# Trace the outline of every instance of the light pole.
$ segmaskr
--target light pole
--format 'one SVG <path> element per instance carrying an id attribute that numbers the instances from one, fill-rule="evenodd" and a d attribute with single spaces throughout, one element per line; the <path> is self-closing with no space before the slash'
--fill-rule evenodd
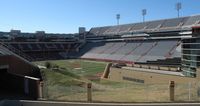
<path id="1" fill-rule="evenodd" d="M 119 25 L 120 15 L 121 14 L 116 14 L 117 24 L 118 25 Z"/>
<path id="2" fill-rule="evenodd" d="M 146 9 L 142 9 L 143 22 L 145 22 L 145 17 L 147 13 L 147 10 Z"/>
<path id="3" fill-rule="evenodd" d="M 179 19 L 180 14 L 179 13 L 182 8 L 182 4 L 179 2 L 177 3 L 176 3 L 175 7 L 177 11 L 178 17 Z"/>

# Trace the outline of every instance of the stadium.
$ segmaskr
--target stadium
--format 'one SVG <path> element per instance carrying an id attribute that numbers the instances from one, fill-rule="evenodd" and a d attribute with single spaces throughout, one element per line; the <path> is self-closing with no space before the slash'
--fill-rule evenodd
<path id="1" fill-rule="evenodd" d="M 1 74 L 0 79 L 3 86 L 1 94 L 11 94 L 10 91 L 17 95 L 24 95 L 19 98 L 37 99 L 42 97 L 42 88 L 44 78 L 41 72 L 41 66 L 34 64 L 34 62 L 42 61 L 67 60 L 77 60 L 97 62 L 105 62 L 107 65 L 100 72 L 99 77 L 102 79 L 119 82 L 130 82 L 142 84 L 167 84 L 171 81 L 178 83 L 198 82 L 200 78 L 199 75 L 199 47 L 200 15 L 193 15 L 184 17 L 158 20 L 112 26 L 94 27 L 87 32 L 84 27 L 79 27 L 79 33 L 75 34 L 63 34 L 45 33 L 45 31 L 37 31 L 34 33 L 24 33 L 19 30 L 12 30 L 9 32 L 0 32 L 0 39 L 1 43 L 0 48 L 0 69 Z M 74 68 L 82 68 L 83 66 L 76 61 L 78 63 L 74 63 Z"/>

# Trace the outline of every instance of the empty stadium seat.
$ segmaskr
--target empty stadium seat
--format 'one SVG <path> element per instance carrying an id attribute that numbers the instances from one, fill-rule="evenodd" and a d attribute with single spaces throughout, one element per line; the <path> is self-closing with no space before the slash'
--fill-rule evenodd
<path id="1" fill-rule="evenodd" d="M 179 41 L 178 39 L 173 39 L 175 40 L 145 40 L 126 42 L 106 42 L 108 43 L 103 42 L 101 43 L 103 44 L 99 45 L 95 43 L 89 43 L 83 47 L 87 48 L 92 48 L 89 50 L 84 52 L 81 58 L 94 59 L 114 61 L 121 61 L 138 62 L 142 62 L 144 63 L 148 61 L 155 61 L 161 59 L 165 59 L 169 57 L 164 56 L 171 51 L 173 51 L 172 58 L 176 57 L 180 58 L 180 52 L 175 51 L 178 46 L 177 45 Z M 84 50 L 84 48 L 83 49 L 80 50 Z"/>

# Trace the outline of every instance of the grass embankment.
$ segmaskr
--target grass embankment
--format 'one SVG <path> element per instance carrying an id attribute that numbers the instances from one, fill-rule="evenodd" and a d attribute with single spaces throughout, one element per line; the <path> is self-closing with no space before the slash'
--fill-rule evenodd
<path id="1" fill-rule="evenodd" d="M 44 95 L 46 99 L 53 100 L 62 100 L 59 98 L 64 96 L 71 95 L 72 95 L 71 88 L 75 88 L 80 91 L 82 88 L 83 90 L 82 83 L 85 81 L 81 79 L 81 77 L 69 72 L 65 70 L 60 71 L 56 70 L 46 69 L 42 69 L 41 72 L 43 73 L 44 81 Z"/>
<path id="2" fill-rule="evenodd" d="M 42 69 L 41 71 L 43 75 L 45 84 L 45 96 L 47 99 L 54 100 L 58 100 L 77 101 L 86 101 L 86 86 L 83 84 L 85 84 L 92 81 L 90 79 L 94 78 L 98 78 L 98 80 L 100 76 L 97 75 L 100 75 L 98 74 L 103 72 L 106 65 L 106 63 L 102 62 L 98 62 L 82 60 L 57 60 L 53 61 L 49 61 L 47 62 L 51 63 L 52 67 L 56 66 L 59 69 Z M 35 64 L 44 66 L 46 62 L 47 61 L 42 61 L 38 62 L 35 62 Z"/>

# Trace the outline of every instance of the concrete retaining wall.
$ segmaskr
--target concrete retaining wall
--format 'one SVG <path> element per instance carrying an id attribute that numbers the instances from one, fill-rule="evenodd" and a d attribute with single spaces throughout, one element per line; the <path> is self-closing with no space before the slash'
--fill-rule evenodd
<path id="1" fill-rule="evenodd" d="M 126 81 L 128 80 L 124 80 L 124 77 L 132 79 L 138 79 L 135 81 L 139 80 L 137 81 L 144 81 L 145 84 L 157 84 L 162 83 L 169 84 L 170 81 L 175 81 L 177 83 L 185 83 L 197 81 L 197 79 L 196 78 L 182 77 L 184 76 L 171 75 L 155 73 L 147 72 L 132 70 L 117 68 L 112 67 L 110 70 L 109 77 L 107 77 L 111 80 L 116 81 Z"/>

